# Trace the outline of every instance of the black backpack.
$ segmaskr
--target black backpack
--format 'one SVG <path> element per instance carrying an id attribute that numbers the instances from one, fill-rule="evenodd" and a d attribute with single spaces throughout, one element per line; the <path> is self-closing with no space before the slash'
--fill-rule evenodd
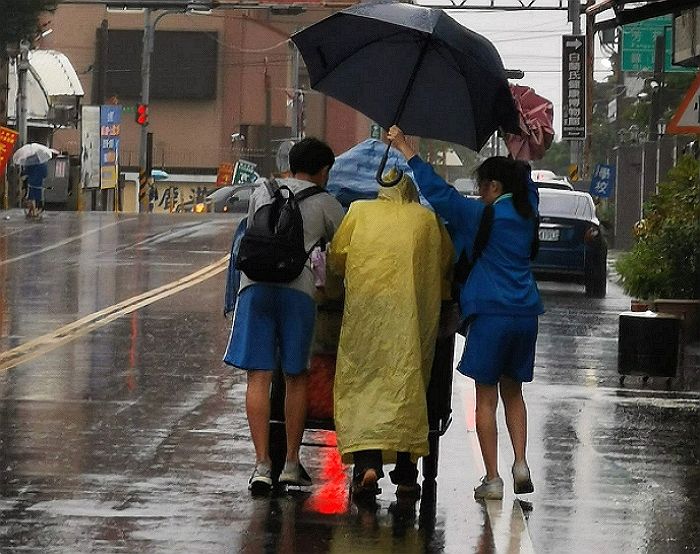
<path id="1" fill-rule="evenodd" d="M 302 272 L 311 251 L 305 250 L 303 220 L 298 204 L 305 199 L 326 191 L 317 186 L 307 188 L 295 195 L 287 186 L 278 186 L 274 180 L 266 183 L 273 202 L 262 206 L 255 211 L 252 222 L 241 239 L 240 247 L 236 261 L 236 267 L 252 280 L 273 283 L 288 283 L 297 278 Z"/>

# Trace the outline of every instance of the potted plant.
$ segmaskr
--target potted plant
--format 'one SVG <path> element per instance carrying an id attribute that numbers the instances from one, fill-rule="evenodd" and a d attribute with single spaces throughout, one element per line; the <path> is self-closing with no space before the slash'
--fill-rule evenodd
<path id="1" fill-rule="evenodd" d="M 621 256 L 615 265 L 625 292 L 638 299 L 653 301 L 654 310 L 675 313 L 682 316 L 686 341 L 700 339 L 700 163 L 691 156 L 683 156 L 669 172 L 665 181 L 659 184 L 658 193 L 645 203 L 643 219 L 635 226 L 636 243 L 631 251 Z"/>

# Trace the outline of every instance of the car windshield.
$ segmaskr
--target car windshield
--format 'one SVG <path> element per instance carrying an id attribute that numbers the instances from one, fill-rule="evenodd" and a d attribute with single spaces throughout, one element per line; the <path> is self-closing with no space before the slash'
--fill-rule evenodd
<path id="1" fill-rule="evenodd" d="M 542 194 L 541 190 L 540 197 L 539 211 L 541 215 L 546 216 L 572 217 L 578 219 L 593 220 L 595 216 L 592 202 L 588 197 L 578 194 Z"/>

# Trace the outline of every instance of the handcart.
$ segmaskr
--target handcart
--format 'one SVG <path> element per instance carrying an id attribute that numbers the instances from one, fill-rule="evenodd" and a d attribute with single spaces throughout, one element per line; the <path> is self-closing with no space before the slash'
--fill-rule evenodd
<path id="1" fill-rule="evenodd" d="M 305 430 L 335 430 L 332 413 L 333 399 L 333 383 L 335 372 L 335 360 L 343 309 L 342 302 L 325 302 L 319 305 L 309 378 L 309 400 Z M 421 463 L 424 485 L 434 483 L 438 472 L 439 440 L 451 424 L 451 407 L 454 335 L 444 338 L 439 338 L 437 342 L 430 382 L 427 390 L 427 402 L 429 425 L 429 455 L 423 458 Z M 270 448 L 273 481 L 276 486 L 284 465 L 286 454 L 286 437 L 284 417 L 284 405 L 285 389 L 284 378 L 281 371 L 277 370 L 273 378 L 271 395 Z M 328 446 L 319 444 L 304 442 L 304 446 Z"/>

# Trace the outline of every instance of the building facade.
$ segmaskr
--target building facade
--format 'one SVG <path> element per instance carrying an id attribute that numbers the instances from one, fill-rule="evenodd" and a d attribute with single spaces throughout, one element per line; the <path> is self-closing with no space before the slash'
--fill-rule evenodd
<path id="1" fill-rule="evenodd" d="M 243 158 L 256 162 L 263 174 L 275 171 L 275 155 L 280 141 L 290 137 L 296 120 L 306 134 L 324 138 L 338 154 L 368 137 L 371 123 L 366 117 L 336 101 L 309 89 L 303 62 L 295 63 L 295 52 L 289 38 L 290 34 L 329 15 L 338 8 L 308 3 L 302 13 L 294 15 L 270 9 L 235 9 L 215 10 L 206 15 L 167 13 L 157 22 L 152 63 L 148 130 L 153 133 L 153 165 L 172 172 L 211 173 L 221 163 Z M 140 126 L 135 121 L 134 110 L 140 99 L 141 55 L 144 15 L 137 10 L 113 11 L 101 6 L 60 5 L 50 17 L 51 34 L 41 41 L 40 48 L 59 50 L 68 57 L 75 68 L 85 93 L 82 105 L 119 104 L 123 107 L 120 160 L 122 168 L 138 168 Z M 80 152 L 80 131 L 75 129 L 56 129 L 53 139 L 53 147 L 75 155 Z M 293 102 L 295 92 L 302 91 L 303 101 Z"/>

